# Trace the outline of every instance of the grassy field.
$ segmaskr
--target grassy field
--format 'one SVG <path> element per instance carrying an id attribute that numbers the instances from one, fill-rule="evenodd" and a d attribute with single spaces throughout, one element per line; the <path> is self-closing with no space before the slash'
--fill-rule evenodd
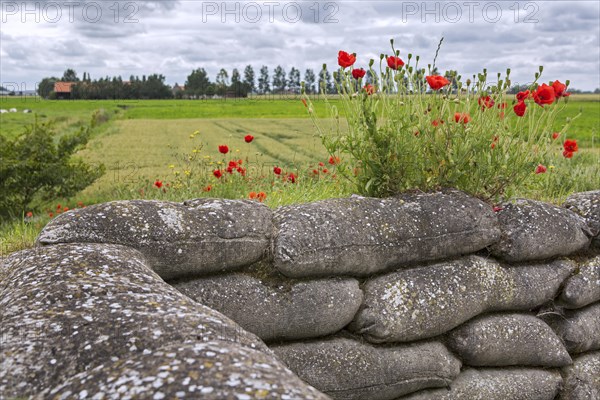
<path id="1" fill-rule="evenodd" d="M 0 135 L 14 137 L 37 118 L 41 121 L 55 121 L 57 132 L 68 132 L 87 125 L 96 111 L 100 109 L 109 120 L 94 130 L 94 137 L 80 154 L 87 162 L 106 165 L 106 174 L 74 199 L 56 199 L 56 203 L 76 207 L 77 202 L 89 204 L 117 199 L 146 197 L 179 200 L 200 196 L 247 197 L 247 193 L 240 192 L 233 177 L 227 186 L 217 187 L 212 171 L 232 159 L 242 159 L 251 176 L 268 176 L 270 185 L 251 187 L 255 191 L 263 190 L 268 193 L 267 204 L 276 206 L 351 194 L 354 189 L 348 182 L 332 177 L 333 168 L 327 164 L 327 155 L 304 106 L 298 98 L 275 99 L 271 98 L 237 100 L 95 101 L 43 101 L 36 98 L 2 97 L 0 101 L 0 109 L 16 108 L 21 112 L 0 114 Z M 575 161 L 556 159 L 557 170 L 563 163 L 571 162 L 573 179 L 595 173 L 600 177 L 600 95 L 573 95 L 559 116 L 557 126 L 567 118 L 583 113 L 571 126 L 567 136 L 577 139 L 582 150 Z M 47 214 L 53 210 L 54 204 L 47 204 L 32 221 L 18 220 L 0 227 L 0 255 L 30 246 L 39 230 L 50 218 Z M 571 187 L 564 185 L 564 179 L 545 174 L 547 183 L 537 188 L 540 198 L 545 198 L 545 192 L 556 192 L 559 199 L 567 195 Z M 273 179 L 272 168 L 276 165 L 303 178 L 300 185 L 292 185 Z M 169 183 L 184 181 L 183 189 L 165 193 L 151 186 L 155 179 Z M 325 101 L 316 99 L 313 104 L 318 117 L 328 117 Z M 196 176 L 196 186 L 185 186 L 186 173 Z M 232 151 L 224 157 L 217 150 L 220 144 L 227 144 Z M 326 168 L 331 170 L 328 175 L 318 174 L 319 180 L 312 175 L 313 168 L 321 171 Z M 249 133 L 256 138 L 249 144 L 242 139 Z M 215 185 L 210 193 L 202 192 L 206 185 Z M 21 113 L 23 109 L 33 110 L 30 114 Z M 192 152 L 203 145 L 198 155 Z M 198 135 L 190 139 L 190 134 L 197 131 Z M 319 162 L 325 163 L 324 167 L 318 167 Z"/>

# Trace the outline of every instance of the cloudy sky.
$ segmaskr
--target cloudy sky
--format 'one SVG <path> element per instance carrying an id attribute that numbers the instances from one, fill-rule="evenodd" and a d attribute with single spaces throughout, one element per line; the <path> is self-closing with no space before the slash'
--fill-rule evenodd
<path id="1" fill-rule="evenodd" d="M 213 79 L 220 68 L 230 70 L 251 64 L 257 73 L 261 65 L 282 65 L 287 72 L 293 66 L 303 71 L 307 68 L 319 69 L 324 62 L 332 69 L 336 67 L 338 49 L 358 53 L 358 65 L 366 66 L 369 59 L 390 52 L 389 39 L 393 38 L 404 60 L 408 53 L 419 54 L 424 65 L 432 61 L 440 38 L 445 38 L 437 63 L 441 71 L 456 68 L 465 78 L 486 68 L 494 73 L 511 68 L 513 82 L 530 83 L 540 64 L 545 66 L 542 81 L 570 79 L 572 88 L 592 90 L 600 86 L 600 1 L 350 1 L 209 1 L 187 0 L 139 1 L 0 1 L 0 84 L 8 88 L 33 89 L 44 76 L 61 76 L 65 68 L 74 68 L 81 77 L 84 71 L 91 73 L 93 77 L 120 75 L 126 79 L 131 75 L 163 73 L 169 84 L 184 83 L 192 69 L 204 67 Z"/>

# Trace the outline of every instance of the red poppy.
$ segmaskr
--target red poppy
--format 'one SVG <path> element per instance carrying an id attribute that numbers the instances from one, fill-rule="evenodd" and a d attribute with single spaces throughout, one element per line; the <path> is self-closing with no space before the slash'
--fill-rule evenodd
<path id="1" fill-rule="evenodd" d="M 312 171 L 314 175 L 318 175 L 319 173 L 320 172 L 316 169 L 312 169 L 314 170 Z"/>
<path id="2" fill-rule="evenodd" d="M 433 121 L 432 120 L 432 125 L 435 127 L 437 127 L 445 122 L 442 120 L 437 119 Z"/>
<path id="3" fill-rule="evenodd" d="M 319 165 L 321 167 L 323 167 L 325 164 L 323 162 L 319 162 L 318 166 Z"/>
<path id="4" fill-rule="evenodd" d="M 282 169 L 281 168 L 276 166 L 276 167 L 273 168 L 273 172 L 277 175 L 281 175 L 282 171 Z"/>
<path id="5" fill-rule="evenodd" d="M 414 133 L 414 136 L 417 137 L 420 135 L 420 131 L 418 130 L 417 129 Z"/>
<path id="6" fill-rule="evenodd" d="M 533 94 L 534 101 L 539 105 L 542 106 L 546 104 L 551 104 L 555 101 L 556 97 L 555 92 L 553 87 L 548 85 L 544 83 L 540 86 L 538 88 Z"/>
<path id="7" fill-rule="evenodd" d="M 367 94 L 367 95 L 371 95 L 375 93 L 376 92 L 376 88 L 372 85 L 370 84 L 366 84 L 368 85 L 365 85 L 363 89 L 364 89 Z"/>
<path id="8" fill-rule="evenodd" d="M 202 191 L 206 192 L 210 192 L 212 190 L 212 186 L 210 185 L 208 185 L 202 189 L 204 190 Z"/>
<path id="9" fill-rule="evenodd" d="M 250 135 L 246 135 L 244 138 L 244 139 L 246 143 L 250 143 L 254 140 L 254 136 Z"/>
<path id="10" fill-rule="evenodd" d="M 77 201 L 77 206 L 81 208 L 82 207 L 84 207 L 84 203 L 80 201 L 78 203 Z"/>
<path id="11" fill-rule="evenodd" d="M 226 169 L 226 171 L 230 174 L 232 174 L 235 168 L 231 166 L 228 166 Z"/>
<path id="12" fill-rule="evenodd" d="M 554 132 L 552 135 L 553 140 L 555 140 L 559 137 L 559 133 L 558 132 Z"/>
<path id="13" fill-rule="evenodd" d="M 535 174 L 541 174 L 546 172 L 547 170 L 547 169 L 544 165 L 540 164 L 536 167 Z"/>
<path id="14" fill-rule="evenodd" d="M 249 195 L 249 199 L 252 199 L 253 200 L 257 198 L 258 194 L 255 192 L 250 192 Z"/>
<path id="15" fill-rule="evenodd" d="M 329 173 L 328 172 L 328 169 L 326 168 L 325 168 L 321 171 L 325 174 Z"/>
<path id="16" fill-rule="evenodd" d="M 400 67 L 404 65 L 404 63 L 399 57 L 395 56 L 388 56 L 387 59 L 387 63 L 388 67 L 394 70 L 398 70 Z"/>
<path id="17" fill-rule="evenodd" d="M 494 206 L 493 208 L 493 212 L 498 212 L 503 210 L 503 208 L 498 206 Z"/>
<path id="18" fill-rule="evenodd" d="M 213 175 L 217 178 L 221 178 L 222 176 L 222 171 L 218 169 L 213 171 Z"/>
<path id="19" fill-rule="evenodd" d="M 33 217 L 33 213 L 30 211 L 26 213 L 26 218 L 31 218 Z"/>
<path id="20" fill-rule="evenodd" d="M 258 200 L 262 203 L 266 198 L 267 197 L 266 193 L 262 192 L 259 192 L 257 195 Z"/>
<path id="21" fill-rule="evenodd" d="M 562 153 L 565 158 L 572 158 L 574 154 L 575 153 L 564 150 L 563 153 Z"/>
<path id="22" fill-rule="evenodd" d="M 57 205 L 56 209 L 59 210 L 62 208 L 61 204 L 57 204 Z"/>
<path id="23" fill-rule="evenodd" d="M 229 149 L 227 145 L 219 145 L 218 148 L 219 152 L 223 154 L 227 154 L 229 151 Z"/>
<path id="24" fill-rule="evenodd" d="M 553 88 L 555 92 L 555 96 L 558 98 L 562 97 L 566 97 L 570 96 L 570 93 L 566 92 L 566 85 L 557 80 L 552 83 L 552 88 Z"/>
<path id="25" fill-rule="evenodd" d="M 154 182 L 154 186 L 159 189 L 163 186 L 163 182 L 159 180 L 157 180 Z"/>
<path id="26" fill-rule="evenodd" d="M 456 123 L 462 122 L 463 124 L 467 124 L 471 119 L 470 115 L 467 113 L 455 113 L 454 118 Z"/>
<path id="27" fill-rule="evenodd" d="M 364 77 L 366 73 L 366 71 L 362 68 L 358 69 L 354 69 L 352 70 L 352 74 L 353 78 L 358 80 L 359 79 Z"/>
<path id="28" fill-rule="evenodd" d="M 493 142 L 490 147 L 492 148 L 490 149 L 494 149 L 496 147 L 496 143 L 494 142 Z"/>
<path id="29" fill-rule="evenodd" d="M 230 162 L 229 160 L 228 167 L 237 168 L 238 164 L 235 160 L 231 160 Z"/>
<path id="30" fill-rule="evenodd" d="M 48 215 L 51 219 L 52 218 L 54 217 L 54 214 L 51 212 L 49 212 Z"/>
<path id="31" fill-rule="evenodd" d="M 331 156 L 329 159 L 329 164 L 334 165 L 336 165 L 340 163 L 340 158 L 336 156 L 336 157 Z"/>
<path id="32" fill-rule="evenodd" d="M 438 90 L 447 85 L 450 84 L 450 80 L 449 82 L 445 77 L 439 75 L 436 75 L 432 76 L 426 76 L 426 79 L 428 83 L 432 90 Z"/>
<path id="33" fill-rule="evenodd" d="M 481 97 L 478 99 L 478 103 L 481 107 L 483 111 L 485 109 L 487 108 L 491 108 L 493 107 L 495 103 L 493 99 L 489 96 L 483 96 L 485 97 Z"/>
<path id="34" fill-rule="evenodd" d="M 563 144 L 563 146 L 565 151 L 573 153 L 578 151 L 578 145 L 576 141 L 576 140 L 567 139 Z"/>
<path id="35" fill-rule="evenodd" d="M 289 173 L 286 177 L 288 181 L 292 182 L 290 183 L 295 183 L 297 178 L 297 177 L 298 176 L 293 173 Z"/>
<path id="36" fill-rule="evenodd" d="M 519 102 L 531 97 L 530 91 L 528 90 L 524 91 L 522 91 L 518 93 L 517 92 L 516 98 Z"/>
<path id="37" fill-rule="evenodd" d="M 246 174 L 246 169 L 241 167 L 239 167 L 238 166 L 237 171 L 240 175 L 245 176 Z"/>
<path id="38" fill-rule="evenodd" d="M 69 211 L 69 207 L 64 207 L 63 212 L 65 212 Z"/>
<path id="39" fill-rule="evenodd" d="M 513 109 L 516 115 L 520 117 L 524 116 L 524 115 L 526 111 L 526 105 L 524 101 L 519 101 L 514 107 Z"/>
<path id="40" fill-rule="evenodd" d="M 500 109 L 505 109 L 507 105 L 507 103 L 505 102 L 503 102 L 497 105 L 499 106 L 496 106 Z"/>
<path id="41" fill-rule="evenodd" d="M 342 68 L 346 68 L 349 67 L 354 64 L 356 60 L 356 56 L 354 54 L 350 54 L 344 51 L 340 50 L 338 54 L 338 63 Z"/>

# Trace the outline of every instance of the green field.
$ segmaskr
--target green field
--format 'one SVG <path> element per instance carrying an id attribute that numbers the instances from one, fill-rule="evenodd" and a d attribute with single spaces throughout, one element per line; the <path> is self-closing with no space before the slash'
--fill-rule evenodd
<path id="1" fill-rule="evenodd" d="M 88 123 L 96 110 L 104 110 L 110 121 L 100 128 L 81 155 L 90 163 L 103 163 L 108 173 L 85 192 L 86 197 L 121 183 L 128 184 L 147 179 L 170 180 L 172 171 L 167 166 L 174 164 L 179 167 L 181 157 L 200 141 L 205 145 L 201 153 L 218 160 L 217 145 L 228 144 L 236 157 L 247 159 L 256 165 L 283 165 L 297 167 L 314 164 L 326 158 L 326 153 L 301 101 L 296 97 L 278 98 L 200 100 L 64 101 L 45 101 L 33 97 L 25 98 L 3 97 L 0 101 L 0 108 L 32 109 L 32 114 L 14 113 L 0 114 L 0 133 L 13 138 L 21 132 L 24 125 L 32 123 L 36 117 L 41 121 L 54 120 L 59 133 L 75 130 Z M 600 95 L 573 95 L 557 120 L 557 128 L 569 117 L 573 117 L 581 111 L 582 115 L 572 123 L 568 136 L 577 139 L 581 148 L 597 151 L 600 138 Z M 324 117 L 328 115 L 325 102 L 315 98 L 314 103 L 316 114 Z M 241 140 L 245 134 L 253 134 L 256 138 L 250 145 Z M 201 131 L 200 136 L 193 141 L 188 138 L 193 131 Z M 338 100 L 334 98 L 329 101 L 335 105 Z"/>
<path id="2" fill-rule="evenodd" d="M 91 164 L 103 164 L 106 168 L 106 174 L 74 199 L 59 199 L 55 201 L 72 207 L 79 201 L 89 204 L 117 199 L 135 198 L 139 197 L 178 200 L 202 196 L 245 198 L 251 190 L 268 192 L 267 202 L 271 207 L 338 196 L 347 196 L 355 190 L 346 180 L 332 176 L 335 169 L 327 164 L 327 154 L 304 106 L 298 98 L 225 99 L 221 100 L 105 101 L 46 101 L 35 98 L 0 97 L 0 109 L 17 108 L 19 112 L 0 114 L 0 134 L 11 138 L 21 134 L 25 125 L 33 123 L 36 118 L 41 122 L 53 121 L 57 132 L 67 133 L 88 125 L 94 114 L 101 110 L 102 123 L 93 129 L 93 137 L 79 155 Z M 557 119 L 557 128 L 569 117 L 573 117 L 581 111 L 582 115 L 572 123 L 567 135 L 578 140 L 581 151 L 572 164 L 572 180 L 594 185 L 600 175 L 600 95 L 573 95 Z M 0 254 L 31 246 L 37 233 L 48 220 L 55 204 L 40 204 L 33 223 L 22 220 L 0 226 Z M 212 173 L 213 169 L 222 169 L 230 159 L 243 159 L 249 176 L 257 177 L 238 184 L 233 174 L 226 185 L 218 184 Z M 573 189 L 573 185 L 563 188 L 564 178 L 557 178 L 528 195 L 558 202 Z M 187 172 L 192 174 L 194 185 L 164 193 L 151 185 L 156 179 L 173 184 Z M 275 164 L 302 177 L 301 185 L 292 185 L 275 177 L 272 171 Z M 330 124 L 326 103 L 321 99 L 314 99 L 313 104 L 323 124 Z M 328 175 L 310 175 L 320 161 L 332 170 Z M 227 144 L 232 151 L 224 157 L 217 150 L 220 144 Z M 256 138 L 249 144 L 242 139 L 249 133 Z M 210 193 L 203 193 L 204 185 L 215 185 Z M 569 162 L 560 157 L 555 160 L 560 170 L 560 163 Z M 546 191 L 552 191 L 556 197 L 548 198 Z M 30 114 L 21 113 L 23 109 L 33 110 Z M 190 134 L 197 131 L 199 135 L 190 139 Z M 330 104 L 336 104 L 338 99 L 330 98 Z M 197 154 L 191 152 L 201 146 Z"/>

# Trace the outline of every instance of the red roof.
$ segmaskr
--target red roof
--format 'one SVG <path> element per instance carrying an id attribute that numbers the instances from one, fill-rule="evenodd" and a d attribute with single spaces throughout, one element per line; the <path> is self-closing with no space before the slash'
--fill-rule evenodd
<path id="1" fill-rule="evenodd" d="M 76 84 L 76 82 L 55 82 L 54 88 L 54 92 L 59 93 L 71 93 L 72 87 L 72 86 Z"/>

